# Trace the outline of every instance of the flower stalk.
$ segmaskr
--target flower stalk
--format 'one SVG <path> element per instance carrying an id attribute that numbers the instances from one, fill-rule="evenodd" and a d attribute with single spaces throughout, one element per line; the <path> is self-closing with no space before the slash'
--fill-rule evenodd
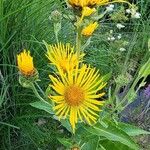
<path id="1" fill-rule="evenodd" d="M 40 95 L 37 90 L 33 82 L 31 85 L 31 89 L 32 89 L 36 97 L 41 101 L 45 103 L 47 103 Z"/>
<path id="2" fill-rule="evenodd" d="M 80 57 L 81 51 L 81 37 L 82 37 L 81 33 L 81 29 L 80 24 L 77 24 L 77 29 L 76 27 L 77 32 L 76 37 L 76 48 L 78 59 Z"/>

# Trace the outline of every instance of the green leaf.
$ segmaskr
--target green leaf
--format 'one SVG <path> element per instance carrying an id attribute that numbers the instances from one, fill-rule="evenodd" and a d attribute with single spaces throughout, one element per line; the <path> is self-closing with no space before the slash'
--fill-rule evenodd
<path id="1" fill-rule="evenodd" d="M 96 150 L 108 150 L 106 149 L 100 144 L 99 146 L 101 147 Z"/>
<path id="2" fill-rule="evenodd" d="M 69 148 L 73 145 L 71 139 L 61 138 L 57 138 L 60 143 L 66 147 Z"/>
<path id="3" fill-rule="evenodd" d="M 150 38 L 148 41 L 148 48 L 150 52 Z"/>
<path id="4" fill-rule="evenodd" d="M 92 127 L 84 127 L 87 131 L 88 132 L 91 134 L 97 135 L 100 136 L 105 137 L 110 140 L 113 141 L 117 141 L 125 145 L 126 145 L 135 150 L 138 150 L 139 148 L 139 147 L 126 133 L 119 129 L 111 125 L 106 128 L 101 125 L 102 124 L 98 124 Z"/>
<path id="5" fill-rule="evenodd" d="M 3 102 L 4 104 L 5 99 L 9 86 L 8 84 L 7 86 L 3 86 L 1 89 L 0 98 L 0 107 L 2 107 Z"/>
<path id="6" fill-rule="evenodd" d="M 150 134 L 150 132 L 144 130 L 132 125 L 123 123 L 119 122 L 121 123 L 118 123 L 117 127 L 124 131 L 125 132 L 130 136 L 135 136 L 143 134 Z"/>
<path id="7" fill-rule="evenodd" d="M 149 59 L 141 68 L 139 72 L 139 76 L 144 77 L 148 77 L 146 76 L 150 75 L 150 57 Z"/>
<path id="8" fill-rule="evenodd" d="M 82 51 L 84 51 L 86 47 L 88 47 L 89 46 L 91 41 L 91 37 L 89 37 L 85 44 L 82 46 Z"/>
<path id="9" fill-rule="evenodd" d="M 64 119 L 60 120 L 60 121 L 63 127 L 64 126 L 69 132 L 73 133 L 71 126 L 68 119 Z"/>
<path id="10" fill-rule="evenodd" d="M 134 150 L 129 147 L 125 145 L 120 143 L 121 142 L 117 142 L 106 140 L 102 140 L 104 141 L 100 141 L 100 146 L 101 146 L 106 150 Z"/>
<path id="11" fill-rule="evenodd" d="M 89 140 L 94 139 L 95 139 L 95 137 L 99 138 L 99 137 L 92 134 L 89 134 L 84 128 L 84 124 L 80 124 L 82 125 L 77 129 L 76 130 L 75 134 L 78 140 L 79 138 L 80 140 L 79 139 L 79 143 L 81 139 L 81 144 L 82 142 L 81 146 L 82 145 L 85 143 L 89 142 Z"/>
<path id="12" fill-rule="evenodd" d="M 103 82 L 107 82 L 111 77 L 112 76 L 112 72 L 111 72 L 107 74 L 102 77 Z"/>
<path id="13" fill-rule="evenodd" d="M 52 107 L 52 105 L 51 105 L 47 102 L 37 101 L 29 104 L 31 105 L 31 106 L 41 110 L 43 110 L 51 114 L 54 114 Z"/>
<path id="14" fill-rule="evenodd" d="M 99 138 L 100 137 L 97 137 L 93 139 L 89 139 L 89 141 L 82 146 L 82 150 L 96 150 L 98 146 Z"/>

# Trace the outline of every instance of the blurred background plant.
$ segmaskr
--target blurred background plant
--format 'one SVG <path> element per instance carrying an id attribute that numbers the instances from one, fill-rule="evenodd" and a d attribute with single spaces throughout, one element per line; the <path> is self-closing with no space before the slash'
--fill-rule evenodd
<path id="1" fill-rule="evenodd" d="M 16 64 L 16 54 L 25 48 L 30 49 L 32 54 L 41 61 L 35 61 L 36 68 L 38 69 L 42 78 L 42 82 L 39 83 L 45 91 L 49 82 L 48 77 L 50 71 L 48 66 L 44 65 L 47 60 L 45 57 L 45 47 L 42 41 L 43 39 L 52 44 L 56 42 L 55 39 L 56 34 L 52 34 L 54 28 L 53 23 L 49 18 L 51 12 L 57 9 L 63 13 L 61 14 L 69 14 L 63 16 L 72 19 L 67 9 L 66 3 L 62 0 L 46 0 L 48 1 L 32 0 L 29 1 L 25 0 L 0 0 L 0 69 L 0 87 L 1 91 L 0 98 L 0 149 L 46 149 L 56 149 L 63 146 L 59 142 L 62 137 L 61 133 L 67 137 L 71 136 L 65 128 L 61 127 L 59 122 L 52 120 L 50 116 L 46 112 L 37 110 L 31 107 L 29 103 L 33 102 L 37 99 L 30 90 L 24 89 L 19 85 Z M 112 72 L 112 76 L 111 81 L 106 90 L 112 85 L 112 91 L 116 82 L 120 84 L 118 88 L 127 85 L 134 77 L 136 70 L 146 62 L 149 57 L 147 44 L 150 31 L 149 1 L 138 0 L 140 1 L 133 1 L 139 8 L 138 10 L 141 16 L 137 14 L 136 18 L 129 20 L 123 15 L 129 13 L 124 7 L 116 4 L 112 6 L 113 10 L 111 13 L 106 14 L 105 19 L 100 21 L 100 28 L 94 33 L 95 35 L 90 39 L 91 45 L 86 47 L 86 59 L 85 61 L 100 69 L 102 74 Z M 70 22 L 66 19 L 62 19 L 62 31 L 57 35 L 61 40 L 63 42 L 69 42 L 74 43 L 74 38 L 73 29 Z M 149 130 L 148 115 L 143 122 L 144 129 Z M 149 143 L 148 140 L 143 145 L 145 149 Z M 118 15 L 122 14 L 118 21 Z M 100 11 L 105 11 L 103 7 Z M 137 121 L 132 122 L 136 125 Z M 147 85 L 149 82 L 147 77 L 147 79 Z"/>

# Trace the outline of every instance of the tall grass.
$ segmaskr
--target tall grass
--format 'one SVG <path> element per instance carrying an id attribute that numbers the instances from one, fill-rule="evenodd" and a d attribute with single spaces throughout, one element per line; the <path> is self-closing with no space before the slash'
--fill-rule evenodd
<path id="1" fill-rule="evenodd" d="M 36 100 L 32 92 L 23 88 L 19 85 L 16 64 L 16 54 L 25 48 L 30 49 L 32 54 L 37 60 L 35 58 L 35 64 L 40 73 L 42 80 L 41 84 L 45 89 L 48 84 L 48 75 L 50 71 L 47 65 L 42 66 L 46 63 L 45 52 L 45 48 L 41 41 L 44 40 L 50 43 L 55 43 L 53 32 L 53 25 L 50 21 L 49 18 L 51 11 L 58 9 L 65 12 L 61 5 L 65 1 L 57 0 L 49 0 L 45 1 L 37 0 L 0 0 L 0 69 L 0 120 L 0 149 L 5 150 L 18 149 L 26 149 L 24 150 L 43 148 L 55 149 L 59 146 L 57 139 L 61 130 L 58 123 L 51 120 L 47 114 L 41 111 L 40 112 L 30 107 L 29 103 Z M 139 21 L 131 22 L 127 23 L 128 29 L 122 32 L 128 38 L 133 37 L 130 44 L 128 53 L 122 55 L 115 50 L 115 48 L 108 48 L 110 47 L 109 43 L 104 42 L 100 32 L 97 32 L 95 38 L 91 40 L 94 41 L 92 47 L 88 47 L 87 50 L 86 61 L 101 69 L 103 73 L 111 71 L 115 74 L 120 73 L 122 65 L 120 63 L 128 65 L 129 60 L 133 59 L 138 62 L 144 61 L 143 58 L 148 56 L 144 55 L 147 50 L 146 44 L 149 36 L 150 30 L 149 23 L 150 25 L 150 16 L 148 16 L 148 10 L 149 1 L 144 2 L 141 0 L 138 5 L 143 16 Z M 72 33 L 68 37 L 64 36 L 66 32 L 70 33 L 73 31 L 72 26 L 65 21 L 62 22 L 63 29 L 59 36 L 60 39 L 64 42 L 69 41 L 73 43 Z M 47 124 L 42 126 L 38 124 L 38 120 L 42 118 L 46 118 Z M 107 28 L 110 25 L 109 22 Z M 99 46 L 101 42 L 102 46 Z"/>

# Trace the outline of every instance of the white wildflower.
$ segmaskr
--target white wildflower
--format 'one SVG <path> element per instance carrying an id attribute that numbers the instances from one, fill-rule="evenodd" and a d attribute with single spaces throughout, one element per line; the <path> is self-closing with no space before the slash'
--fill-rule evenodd
<path id="1" fill-rule="evenodd" d="M 106 7 L 106 11 L 110 12 L 113 11 L 114 7 L 114 5 L 112 4 Z"/>
<path id="2" fill-rule="evenodd" d="M 125 26 L 119 23 L 115 26 L 119 29 L 121 29 L 125 27 Z"/>
<path id="3" fill-rule="evenodd" d="M 126 13 L 130 14 L 131 12 L 131 10 L 130 9 L 126 9 Z"/>
<path id="4" fill-rule="evenodd" d="M 120 34 L 116 37 L 119 39 L 121 39 L 122 35 Z"/>
<path id="5" fill-rule="evenodd" d="M 126 51 L 126 49 L 122 47 L 123 48 L 118 49 L 123 52 L 124 51 Z"/>
<path id="6" fill-rule="evenodd" d="M 132 18 L 139 19 L 141 16 L 142 15 L 138 12 L 134 13 L 136 14 L 132 14 Z"/>
<path id="7" fill-rule="evenodd" d="M 113 41 L 115 40 L 115 37 L 111 37 L 110 40 Z"/>
<path id="8" fill-rule="evenodd" d="M 111 33 L 109 34 L 113 34 L 113 30 L 108 31 Z"/>
<path id="9" fill-rule="evenodd" d="M 111 39 L 110 37 L 107 38 L 109 42 Z"/>
<path id="10" fill-rule="evenodd" d="M 109 41 L 114 41 L 115 39 L 115 37 L 111 36 L 113 37 L 109 37 L 107 38 L 108 40 Z"/>

